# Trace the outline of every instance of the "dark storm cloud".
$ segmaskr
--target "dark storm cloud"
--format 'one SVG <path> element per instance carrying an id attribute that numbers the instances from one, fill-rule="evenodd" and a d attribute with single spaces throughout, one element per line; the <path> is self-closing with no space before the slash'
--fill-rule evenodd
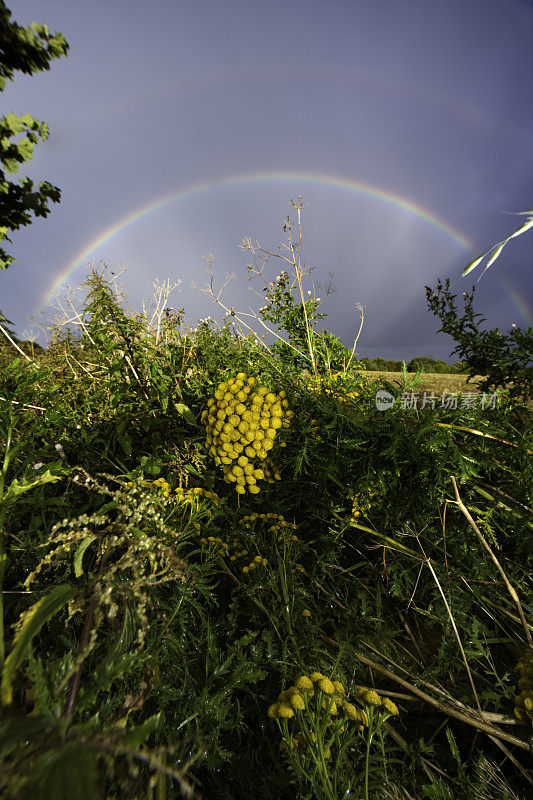
<path id="1" fill-rule="evenodd" d="M 22 335 L 40 299 L 77 254 L 122 217 L 183 186 L 230 176 L 272 172 L 320 173 L 373 186 L 417 204 L 462 233 L 480 252 L 512 231 L 519 219 L 501 213 L 532 208 L 531 181 L 533 162 L 532 127 L 533 9 L 525 0 L 484 0 L 317 2 L 163 2 L 157 4 L 20 0 L 10 8 L 20 25 L 36 20 L 64 33 L 71 46 L 68 58 L 51 64 L 51 71 L 34 77 L 19 76 L 3 95 L 4 108 L 47 120 L 52 134 L 26 172 L 36 179 L 47 178 L 62 188 L 62 201 L 48 218 L 13 236 L 13 252 L 19 261 L 0 277 L 0 306 Z M 93 253 L 115 269 L 123 259 L 131 264 L 123 283 L 137 301 L 151 295 L 154 277 L 184 280 L 179 303 L 187 306 L 192 319 L 214 312 L 204 296 L 189 290 L 191 280 L 203 281 L 203 255 L 214 250 L 220 278 L 245 264 L 237 243 L 249 234 L 269 245 L 278 242 L 289 199 L 301 192 L 311 204 L 306 211 L 306 257 L 317 266 L 312 278 L 325 284 L 332 268 L 338 291 L 328 301 L 329 325 L 350 345 L 355 325 L 353 302 L 366 304 L 366 322 L 360 352 L 406 357 L 423 352 L 446 355 L 452 347 L 434 334 L 439 323 L 427 314 L 423 286 L 447 274 L 457 279 L 464 264 L 474 255 L 405 210 L 324 185 L 244 184 L 231 190 L 221 188 L 178 203 L 138 222 Z M 479 301 L 491 325 L 525 324 L 533 290 L 526 248 L 517 240 L 479 283 Z M 503 291 L 497 270 L 504 272 L 516 294 Z M 248 305 L 251 294 L 233 284 L 237 299 Z M 477 274 L 456 284 L 458 293 L 469 287 Z M 72 275 L 74 285 L 83 279 L 84 269 Z"/>

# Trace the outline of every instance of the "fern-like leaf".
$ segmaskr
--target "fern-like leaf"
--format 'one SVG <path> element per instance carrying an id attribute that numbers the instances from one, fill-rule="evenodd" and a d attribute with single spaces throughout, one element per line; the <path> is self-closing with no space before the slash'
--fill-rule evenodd
<path id="1" fill-rule="evenodd" d="M 4 664 L 0 687 L 0 698 L 3 704 L 8 705 L 12 703 L 12 689 L 15 672 L 25 658 L 32 640 L 46 622 L 65 606 L 76 594 L 77 590 L 69 584 L 62 584 L 55 587 L 44 597 L 35 604 L 25 613 L 23 622 L 18 630 L 13 643 L 13 647 Z"/>

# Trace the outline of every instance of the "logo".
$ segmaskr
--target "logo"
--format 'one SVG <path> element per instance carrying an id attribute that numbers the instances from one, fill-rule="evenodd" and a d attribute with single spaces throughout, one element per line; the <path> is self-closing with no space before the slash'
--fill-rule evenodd
<path id="1" fill-rule="evenodd" d="M 392 407 L 395 402 L 395 397 L 391 393 L 386 390 L 380 389 L 376 394 L 375 401 L 376 407 L 379 411 L 383 411 L 388 409 Z"/>

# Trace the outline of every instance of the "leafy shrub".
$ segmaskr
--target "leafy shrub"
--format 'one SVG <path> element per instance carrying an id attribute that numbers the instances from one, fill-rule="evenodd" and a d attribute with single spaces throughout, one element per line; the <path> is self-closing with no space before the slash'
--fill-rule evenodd
<path id="1" fill-rule="evenodd" d="M 443 285 L 439 280 L 435 291 L 426 286 L 426 295 L 429 309 L 441 319 L 442 325 L 439 330 L 450 335 L 458 344 L 452 352 L 459 354 L 468 368 L 469 376 L 482 375 L 487 377 L 479 386 L 483 390 L 500 387 L 506 389 L 512 397 L 526 400 L 533 397 L 533 328 L 512 327 L 506 335 L 497 329 L 481 330 L 480 325 L 486 320 L 483 316 L 473 311 L 474 287 L 471 294 L 463 293 L 464 305 L 464 313 L 459 317 L 455 301 L 456 297 L 450 291 L 448 278 Z"/>

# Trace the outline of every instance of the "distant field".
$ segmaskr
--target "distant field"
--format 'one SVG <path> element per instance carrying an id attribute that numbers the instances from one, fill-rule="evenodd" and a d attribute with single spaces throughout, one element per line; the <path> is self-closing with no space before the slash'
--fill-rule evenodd
<path id="1" fill-rule="evenodd" d="M 433 392 L 437 395 L 454 393 L 479 392 L 477 382 L 483 380 L 483 376 L 476 376 L 467 384 L 467 374 L 455 374 L 423 373 L 417 386 L 416 391 L 421 392 Z M 381 377 L 393 383 L 402 380 L 402 372 L 374 371 L 365 371 L 364 374 L 370 381 L 376 380 Z M 407 373 L 412 377 L 416 373 Z"/>
<path id="2" fill-rule="evenodd" d="M 483 379 L 483 376 L 475 375 L 471 382 L 467 383 L 467 375 L 463 374 L 453 374 L 423 373 L 419 383 L 415 391 L 419 393 L 428 392 L 433 392 L 437 397 L 442 396 L 443 392 L 450 394 L 454 393 L 461 394 L 469 392 L 480 392 L 477 383 Z M 364 374 L 371 381 L 376 380 L 381 376 L 392 383 L 402 380 L 402 372 L 372 371 L 365 371 Z M 533 425 L 533 399 L 529 399 L 526 404 L 526 417 Z M 412 377 L 415 373 L 408 373 Z"/>

